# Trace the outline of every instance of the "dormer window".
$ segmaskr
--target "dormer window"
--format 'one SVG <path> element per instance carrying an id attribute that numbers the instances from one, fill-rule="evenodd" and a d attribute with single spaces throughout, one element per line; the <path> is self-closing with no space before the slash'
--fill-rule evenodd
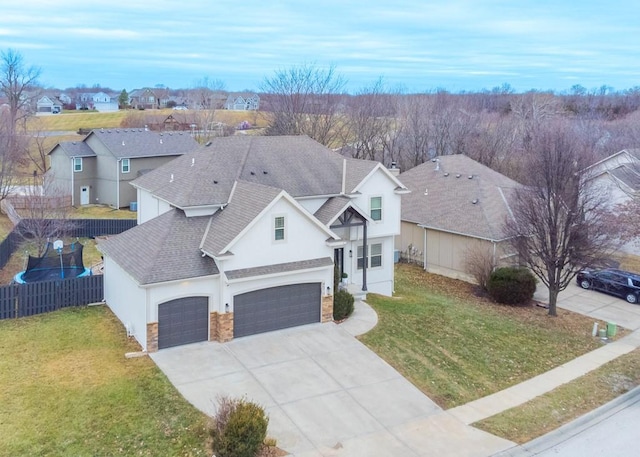
<path id="1" fill-rule="evenodd" d="M 277 241 L 281 241 L 285 240 L 285 217 L 283 216 L 279 216 L 274 218 L 274 240 Z"/>
<path id="2" fill-rule="evenodd" d="M 382 197 L 371 197 L 370 202 L 370 216 L 372 220 L 377 221 L 382 221 Z"/>

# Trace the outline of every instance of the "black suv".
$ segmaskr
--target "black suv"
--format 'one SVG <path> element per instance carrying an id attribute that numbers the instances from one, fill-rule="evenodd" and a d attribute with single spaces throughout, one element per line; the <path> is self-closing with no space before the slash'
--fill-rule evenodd
<path id="1" fill-rule="evenodd" d="M 640 275 L 635 273 L 625 271 L 616 269 L 610 269 L 594 270 L 588 269 L 579 272 L 576 277 L 578 285 L 585 289 L 592 289 L 597 290 L 626 299 L 627 302 L 634 304 L 640 302 Z"/>

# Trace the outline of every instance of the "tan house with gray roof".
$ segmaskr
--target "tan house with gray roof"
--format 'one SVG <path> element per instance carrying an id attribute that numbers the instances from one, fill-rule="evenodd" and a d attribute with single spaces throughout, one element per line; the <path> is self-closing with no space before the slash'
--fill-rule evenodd
<path id="1" fill-rule="evenodd" d="M 349 287 L 389 295 L 394 291 L 394 239 L 400 232 L 400 196 L 408 191 L 393 174 L 378 162 L 345 158 L 305 136 L 233 136 L 219 138 L 140 177 L 132 183 L 137 192 L 139 226 L 99 244 L 105 260 L 105 298 L 108 305 L 147 351 L 205 340 L 225 341 L 242 336 L 333 319 L 334 268 L 348 276 Z"/>
<path id="2" fill-rule="evenodd" d="M 130 183 L 143 174 L 158 167 L 183 154 L 196 149 L 199 145 L 188 133 L 178 132 L 161 133 L 148 131 L 144 129 L 102 129 L 93 131 L 81 141 L 63 142 L 58 144 L 49 152 L 50 166 L 47 176 L 50 185 L 48 187 L 72 196 L 72 205 L 104 204 L 117 208 L 129 207 L 132 202 L 136 202 L 137 193 Z"/>
<path id="3" fill-rule="evenodd" d="M 451 155 L 439 157 L 400 174 L 400 179 L 412 192 L 402 196 L 402 213 L 401 234 L 396 240 L 396 247 L 402 259 L 422 265 L 426 271 L 472 282 L 474 278 L 468 273 L 467 260 L 472 252 L 486 255 L 498 266 L 516 263 L 517 259 L 511 251 L 503 233 L 502 226 L 506 218 L 510 217 L 509 201 L 519 184 L 507 177 L 463 155 Z"/>

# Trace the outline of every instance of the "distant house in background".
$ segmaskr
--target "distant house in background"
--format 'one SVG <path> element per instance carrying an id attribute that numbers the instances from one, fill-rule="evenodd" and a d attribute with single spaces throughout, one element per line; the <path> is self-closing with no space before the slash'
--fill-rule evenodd
<path id="1" fill-rule="evenodd" d="M 82 142 L 60 142 L 49 152 L 50 166 L 47 176 L 51 188 L 68 192 L 72 197 L 72 205 L 104 204 L 117 208 L 127 207 L 136 200 L 136 190 L 128 183 L 146 172 L 154 169 L 181 155 L 196 149 L 200 145 L 187 133 L 160 133 L 148 131 L 144 129 L 115 129 L 113 130 L 93 130 Z"/>
<path id="2" fill-rule="evenodd" d="M 585 169 L 586 175 L 600 185 L 604 186 L 610 194 L 610 201 L 612 205 L 623 203 L 633 196 L 640 196 L 640 149 L 624 149 L 596 163 Z"/>
<path id="3" fill-rule="evenodd" d="M 104 112 L 118 111 L 117 97 L 115 98 L 111 95 L 101 91 L 96 93 L 87 92 L 78 94 L 76 102 L 76 110 L 94 110 Z"/>
<path id="4" fill-rule="evenodd" d="M 166 108 L 168 103 L 171 99 L 168 89 L 162 88 L 156 89 L 144 88 L 142 89 L 134 89 L 129 95 L 129 103 L 132 108 L 137 109 L 157 109 Z"/>
<path id="5" fill-rule="evenodd" d="M 585 169 L 584 174 L 587 178 L 592 180 L 601 190 L 607 194 L 610 205 L 612 207 L 618 204 L 624 204 L 632 198 L 640 198 L 640 149 L 624 149 L 604 159 L 599 161 Z M 640 256 L 640 246 L 632 242 L 621 247 L 621 250 Z"/>
<path id="6" fill-rule="evenodd" d="M 260 103 L 260 98 L 257 94 L 253 93 L 235 93 L 233 94 L 229 94 L 225 103 L 224 104 L 224 108 L 228 110 L 258 110 Z"/>
<path id="7" fill-rule="evenodd" d="M 401 235 L 396 238 L 396 247 L 402 259 L 421 264 L 426 271 L 454 278 L 473 282 L 473 277 L 467 272 L 466 259 L 472 251 L 488 256 L 498 267 L 517 263 L 517 258 L 510 248 L 502 228 L 504 222 L 511 214 L 509 202 L 519 184 L 507 177 L 463 155 L 441 156 L 399 175 L 400 179 L 412 192 L 402 196 Z"/>
<path id="8" fill-rule="evenodd" d="M 63 107 L 63 103 L 60 100 L 53 96 L 44 95 L 37 100 L 36 107 L 36 111 L 38 115 L 45 114 L 57 114 L 61 112 Z"/>

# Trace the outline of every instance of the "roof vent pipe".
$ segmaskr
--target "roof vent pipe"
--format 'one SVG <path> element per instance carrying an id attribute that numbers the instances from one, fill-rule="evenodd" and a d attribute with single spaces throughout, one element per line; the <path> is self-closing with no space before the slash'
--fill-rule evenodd
<path id="1" fill-rule="evenodd" d="M 170 183 L 174 181 L 174 176 L 172 173 L 170 176 Z"/>
<path id="2" fill-rule="evenodd" d="M 192 158 L 191 165 L 193 167 L 195 163 L 195 158 Z"/>

